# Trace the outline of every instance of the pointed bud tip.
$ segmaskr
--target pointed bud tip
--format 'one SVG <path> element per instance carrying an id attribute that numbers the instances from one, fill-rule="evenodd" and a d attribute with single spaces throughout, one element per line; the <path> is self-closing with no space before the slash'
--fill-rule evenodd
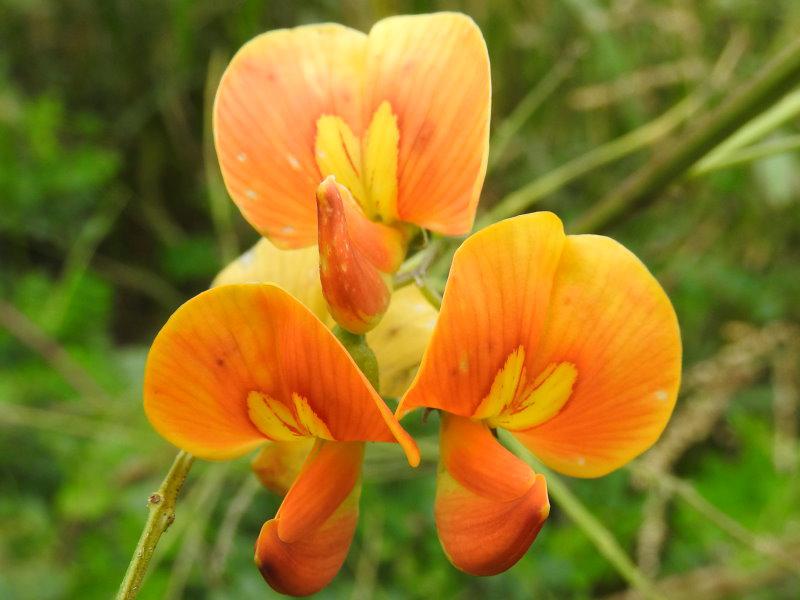
<path id="1" fill-rule="evenodd" d="M 353 333 L 360 334 L 367 332 L 375 326 L 387 309 L 390 301 L 391 289 L 387 282 L 388 276 L 384 275 L 371 261 L 351 235 L 344 203 L 352 201 L 349 190 L 337 183 L 333 176 L 329 176 L 320 183 L 317 190 L 318 236 L 321 284 L 331 314 L 342 327 Z"/>

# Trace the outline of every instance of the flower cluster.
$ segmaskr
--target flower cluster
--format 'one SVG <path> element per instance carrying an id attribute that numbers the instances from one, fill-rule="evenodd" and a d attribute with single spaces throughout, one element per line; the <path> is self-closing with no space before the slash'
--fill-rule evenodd
<path id="1" fill-rule="evenodd" d="M 673 308 L 656 280 L 635 256 L 609 237 L 565 234 L 560 220 L 552 213 L 534 213 L 499 222 L 468 237 L 455 254 L 438 315 L 414 286 L 393 292 L 392 278 L 422 228 L 445 236 L 470 233 L 486 169 L 491 93 L 488 55 L 481 33 L 469 18 L 453 12 L 382 20 L 367 35 L 338 25 L 317 25 L 265 33 L 242 47 L 221 80 L 214 108 L 214 138 L 226 187 L 244 216 L 266 238 L 220 274 L 213 287 L 180 307 L 157 336 L 147 359 L 144 408 L 154 428 L 174 445 L 207 460 L 231 459 L 261 448 L 252 465 L 264 485 L 285 496 L 276 516 L 265 523 L 256 542 L 255 561 L 266 581 L 278 592 L 303 596 L 324 588 L 342 567 L 356 527 L 365 442 L 397 442 L 413 467 L 420 462 L 419 448 L 397 420 L 418 407 L 440 412 L 440 453 L 434 514 L 442 547 L 454 566 L 473 575 L 493 575 L 510 568 L 526 552 L 550 513 L 546 480 L 499 443 L 492 430 L 504 428 L 553 470 L 577 477 L 599 477 L 619 467 L 651 446 L 665 427 L 675 403 L 680 377 L 680 336 Z M 331 329 L 338 323 L 340 334 L 375 351 L 380 378 L 362 369 Z M 394 415 L 377 391 L 401 399 Z"/>

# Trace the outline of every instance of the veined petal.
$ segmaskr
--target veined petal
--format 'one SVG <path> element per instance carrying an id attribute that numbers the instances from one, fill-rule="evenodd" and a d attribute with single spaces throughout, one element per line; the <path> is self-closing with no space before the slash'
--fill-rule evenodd
<path id="1" fill-rule="evenodd" d="M 389 309 L 378 325 L 367 334 L 367 340 L 377 357 L 380 367 L 380 389 L 383 394 L 398 398 L 406 391 L 417 370 L 437 319 L 437 312 L 422 295 L 417 286 L 406 286 L 393 293 Z M 299 300 L 330 328 L 336 323 L 328 312 L 320 284 L 318 249 L 314 247 L 292 250 L 279 250 L 268 240 L 263 238 L 249 250 L 225 268 L 214 281 L 214 286 L 241 283 L 273 283 L 284 289 Z"/>
<path id="2" fill-rule="evenodd" d="M 316 25 L 266 33 L 249 42 L 237 53 L 222 78 L 213 111 L 215 143 L 226 187 L 248 221 L 280 247 L 295 248 L 315 243 L 313 189 L 325 175 L 334 174 L 350 186 L 371 217 L 409 222 L 447 234 L 463 234 L 470 230 L 486 170 L 491 90 L 488 54 L 481 33 L 470 18 L 453 12 L 409 17 L 394 17 L 377 23 L 368 36 L 338 25 Z"/>
<path id="3" fill-rule="evenodd" d="M 314 438 L 306 437 L 297 441 L 279 442 L 267 442 L 251 462 L 251 468 L 258 479 L 267 489 L 279 495 L 285 495 L 297 477 L 314 443 Z"/>
<path id="4" fill-rule="evenodd" d="M 367 121 L 387 100 L 397 118 L 399 134 L 397 218 L 449 235 L 466 234 L 471 228 L 485 174 L 488 149 L 491 85 L 488 53 L 481 32 L 469 17 L 456 13 L 439 13 L 428 15 L 390 17 L 377 23 L 369 33 L 366 66 L 366 86 L 363 123 Z"/>
<path id="5" fill-rule="evenodd" d="M 278 512 L 278 533 L 281 540 L 288 543 L 293 543 L 317 529 L 336 509 L 345 499 L 359 480 L 364 453 L 364 444 L 360 442 L 334 442 L 319 440 L 307 458 L 297 479 L 291 487 Z"/>
<path id="6" fill-rule="evenodd" d="M 340 441 L 399 441 L 412 464 L 418 464 L 419 456 L 415 443 L 399 424 L 335 337 L 309 310 L 283 290 L 273 285 L 250 284 L 217 287 L 201 294 L 180 307 L 157 336 L 150 351 L 145 371 L 144 394 L 145 411 L 153 427 L 168 441 L 202 458 L 219 459 L 241 455 L 268 439 L 249 417 L 248 397 L 255 391 L 288 406 L 311 434 L 317 426 L 311 416 L 325 426 L 333 439 Z"/>
<path id="7" fill-rule="evenodd" d="M 361 465 L 363 458 L 363 443 L 318 442 L 283 502 L 276 517 L 263 526 L 256 545 L 255 560 L 265 580 L 278 592 L 298 596 L 308 595 L 324 588 L 337 574 L 346 557 L 357 523 Z"/>
<path id="8" fill-rule="evenodd" d="M 321 178 L 314 154 L 318 118 L 323 115 L 333 115 L 341 118 L 358 137 L 362 132 L 364 62 L 366 49 L 366 34 L 334 24 L 322 24 L 268 32 L 253 39 L 238 51 L 223 76 L 215 101 L 213 114 L 215 143 L 226 187 L 247 220 L 259 231 L 280 247 L 295 248 L 310 245 L 316 242 L 316 215 L 314 192 Z"/>
<path id="9" fill-rule="evenodd" d="M 546 330 L 536 351 L 531 368 L 535 373 L 554 363 L 572 363 L 578 375 L 569 399 L 561 411 L 552 418 L 526 432 L 515 432 L 519 439 L 547 465 L 569 475 L 584 477 L 600 476 L 621 466 L 651 446 L 664 429 L 674 407 L 680 380 L 681 346 L 678 322 L 670 301 L 657 281 L 634 255 L 617 242 L 603 236 L 581 235 L 568 238 L 554 282 Z"/>
<path id="10" fill-rule="evenodd" d="M 417 376 L 398 409 L 399 416 L 419 405 L 439 408 L 459 415 L 486 418 L 490 424 L 509 427 L 545 464 L 570 475 L 590 477 L 602 475 L 622 465 L 652 445 L 665 426 L 673 409 L 679 385 L 681 352 L 679 330 L 674 310 L 660 285 L 635 256 L 613 240 L 599 236 L 564 236 L 556 216 L 538 213 L 498 223 L 468 239 L 456 255 L 442 305 L 439 320 Z M 520 346 L 526 351 L 524 369 L 517 365 Z"/>
<path id="11" fill-rule="evenodd" d="M 436 327 L 415 380 L 398 408 L 399 416 L 418 406 L 437 408 L 462 416 L 472 417 L 491 391 L 497 377 L 504 369 L 511 355 L 523 348 L 526 361 L 534 352 L 544 329 L 552 284 L 566 238 L 560 221 L 554 214 L 542 212 L 514 218 L 492 225 L 468 238 L 455 254 Z M 508 371 L 509 376 L 522 372 L 517 369 Z"/>
<path id="12" fill-rule="evenodd" d="M 435 515 L 438 533 L 445 553 L 457 568 L 474 575 L 493 575 L 504 571 L 514 565 L 529 548 L 549 514 L 549 504 L 544 477 L 536 474 L 524 463 L 499 444 L 485 425 L 471 420 L 442 413 L 440 444 L 441 454 L 435 505 Z"/>

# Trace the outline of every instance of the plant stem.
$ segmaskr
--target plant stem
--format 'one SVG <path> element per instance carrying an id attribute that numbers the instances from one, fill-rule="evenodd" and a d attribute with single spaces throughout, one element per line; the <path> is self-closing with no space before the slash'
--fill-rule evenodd
<path id="1" fill-rule="evenodd" d="M 727 154 L 707 163 L 704 161 L 696 165 L 690 172 L 690 177 L 696 177 L 711 172 L 753 162 L 773 156 L 797 151 L 800 147 L 800 134 L 796 134 L 768 141 Z"/>
<path id="2" fill-rule="evenodd" d="M 441 251 L 444 244 L 442 238 L 438 238 L 431 241 L 423 248 L 405 261 L 398 270 L 393 279 L 393 288 L 396 290 L 412 283 L 420 276 L 424 276 L 433 261 L 437 258 Z"/>
<path id="3" fill-rule="evenodd" d="M 691 174 L 713 169 L 716 165 L 725 161 L 732 155 L 749 145 L 760 140 L 785 123 L 794 119 L 800 114 L 800 89 L 788 94 L 768 110 L 754 118 L 710 152 L 692 168 Z"/>
<path id="4" fill-rule="evenodd" d="M 367 343 L 365 335 L 360 335 L 349 332 L 337 324 L 333 330 L 334 335 L 342 344 L 358 367 L 365 376 L 376 391 L 379 390 L 379 368 L 376 356 Z"/>
<path id="5" fill-rule="evenodd" d="M 744 124 L 777 101 L 800 81 L 800 37 L 776 57 L 748 84 L 709 114 L 694 128 L 663 152 L 656 154 L 651 161 L 603 198 L 579 220 L 572 229 L 577 232 L 596 231 L 616 221 L 629 210 L 638 208 L 652 201 L 673 182 L 684 175 L 695 163 Z"/>
<path id="6" fill-rule="evenodd" d="M 420 276 L 415 282 L 415 284 L 426 301 L 434 308 L 438 311 L 441 309 L 442 297 L 440 293 L 430 285 L 430 282 L 426 279 Z"/>
<path id="7" fill-rule="evenodd" d="M 117 600 L 132 600 L 137 596 L 151 559 L 161 535 L 167 530 L 174 520 L 176 500 L 185 481 L 194 459 L 190 454 L 180 451 L 177 455 L 170 469 L 158 490 L 148 498 L 149 515 L 142 533 L 116 597 Z"/>
<path id="8" fill-rule="evenodd" d="M 663 599 L 653 584 L 635 565 L 613 535 L 572 492 L 560 477 L 536 461 L 530 453 L 514 436 L 503 430 L 498 431 L 503 441 L 517 456 L 546 477 L 548 492 L 557 503 L 560 508 L 594 544 L 600 553 L 630 585 L 637 589 L 644 597 L 652 600 Z"/>
<path id="9" fill-rule="evenodd" d="M 595 148 L 550 171 L 504 197 L 479 218 L 476 229 L 482 228 L 499 220 L 519 214 L 543 198 L 558 190 L 586 173 L 630 154 L 662 138 L 695 113 L 701 106 L 704 98 L 702 94 L 692 94 L 682 100 L 657 118 L 622 136 Z"/>

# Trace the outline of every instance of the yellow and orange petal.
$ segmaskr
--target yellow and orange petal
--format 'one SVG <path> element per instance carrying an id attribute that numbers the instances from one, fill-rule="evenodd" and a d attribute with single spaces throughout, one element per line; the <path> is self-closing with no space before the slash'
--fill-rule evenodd
<path id="1" fill-rule="evenodd" d="M 513 218 L 489 227 L 468 239 L 455 255 L 438 322 L 417 376 L 398 409 L 398 416 L 418 406 L 431 406 L 462 416 L 486 420 L 491 427 L 507 427 L 548 466 L 570 475 L 591 477 L 608 473 L 647 449 L 658 438 L 672 412 L 680 380 L 681 345 L 676 315 L 663 289 L 637 258 L 618 243 L 602 236 L 565 236 L 559 219 L 548 212 Z"/>
<path id="2" fill-rule="evenodd" d="M 549 505 L 545 480 L 542 475 L 537 475 L 524 463 L 499 444 L 486 425 L 464 418 L 442 413 L 440 444 L 440 461 L 435 504 L 435 516 L 438 533 L 444 550 L 451 562 L 459 569 L 473 575 L 493 575 L 509 569 L 525 554 L 549 515 Z"/>
<path id="3" fill-rule="evenodd" d="M 463 234 L 470 230 L 486 168 L 491 90 L 488 55 L 481 33 L 470 18 L 453 12 L 409 17 L 394 17 L 377 23 L 369 35 L 336 25 L 316 25 L 266 33 L 249 42 L 237 53 L 222 78 L 214 107 L 214 138 L 226 187 L 248 221 L 279 246 L 295 248 L 313 244 L 317 236 L 314 191 L 324 177 L 334 173 L 357 196 L 368 216 L 386 221 L 398 219 L 448 234 Z"/>
<path id="4" fill-rule="evenodd" d="M 306 437 L 297 441 L 277 442 L 269 442 L 265 444 L 251 462 L 251 468 L 262 485 L 271 491 L 279 495 L 285 495 L 299 474 L 301 469 L 315 442 L 314 438 Z"/>
<path id="5" fill-rule="evenodd" d="M 554 282 L 547 328 L 530 366 L 534 372 L 554 363 L 568 362 L 575 365 L 577 376 L 571 396 L 558 414 L 533 429 L 515 434 L 538 457 L 549 466 L 569 475 L 581 477 L 601 476 L 621 466 L 651 446 L 660 436 L 673 410 L 679 388 L 681 369 L 681 342 L 677 319 L 670 301 L 657 281 L 634 255 L 617 242 L 603 236 L 581 235 L 568 238 Z"/>
<path id="6" fill-rule="evenodd" d="M 281 505 L 275 518 L 265 523 L 256 542 L 255 561 L 265 580 L 278 592 L 295 596 L 305 596 L 321 590 L 335 577 L 345 560 L 357 524 L 361 466 L 364 452 L 363 443 L 353 442 L 348 443 L 319 441 L 311 452 L 300 474 Z"/>
<path id="7" fill-rule="evenodd" d="M 265 433 L 272 426 L 260 419 L 278 417 L 275 425 L 326 437 L 339 441 L 399 441 L 412 464 L 418 464 L 419 456 L 415 443 L 403 429 L 331 332 L 302 304 L 275 285 L 246 284 L 216 287 L 188 301 L 174 313 L 153 342 L 146 365 L 144 387 L 144 409 L 153 427 L 168 441 L 200 458 L 223 459 L 242 455 L 271 438 Z"/>
<path id="8" fill-rule="evenodd" d="M 382 395 L 399 399 L 407 389 L 417 370 L 436 323 L 437 312 L 424 297 L 417 286 L 410 285 L 394 291 L 390 306 L 386 314 L 376 328 L 369 332 L 366 337 L 367 342 L 375 354 L 379 365 L 380 391 Z"/>
<path id="9" fill-rule="evenodd" d="M 383 395 L 398 398 L 406 391 L 417 370 L 437 319 L 437 312 L 423 296 L 416 286 L 410 285 L 394 291 L 388 311 L 378 325 L 367 334 L 367 342 L 375 353 L 380 367 L 380 391 Z M 318 249 L 314 247 L 292 250 L 281 250 L 263 237 L 259 242 L 220 272 L 214 281 L 214 286 L 242 283 L 274 283 L 298 299 L 330 328 L 335 324 L 327 309 L 319 280 Z"/>
<path id="10" fill-rule="evenodd" d="M 241 48 L 225 71 L 216 96 L 213 112 L 214 139 L 226 188 L 247 220 L 259 231 L 280 247 L 297 248 L 315 243 L 317 234 L 314 192 L 321 179 L 314 155 L 317 119 L 324 114 L 339 115 L 357 132 L 361 133 L 363 72 L 367 35 L 333 23 L 273 31 L 256 37 Z"/>
<path id="11" fill-rule="evenodd" d="M 531 356 L 544 330 L 552 284 L 566 238 L 561 222 L 554 214 L 543 212 L 507 220 L 487 228 L 469 237 L 455 254 L 447 283 L 437 324 L 416 378 L 398 409 L 399 416 L 418 406 L 437 408 L 465 417 L 473 416 L 511 354 L 522 345 Z"/>
<path id="12" fill-rule="evenodd" d="M 480 30 L 469 17 L 455 12 L 426 15 L 392 17 L 378 22 L 370 32 L 367 43 L 364 110 L 366 115 L 374 114 L 384 101 L 388 101 L 397 117 L 399 134 L 397 215 L 399 219 L 447 235 L 463 235 L 471 230 L 487 164 L 491 90 L 488 52 Z"/>

